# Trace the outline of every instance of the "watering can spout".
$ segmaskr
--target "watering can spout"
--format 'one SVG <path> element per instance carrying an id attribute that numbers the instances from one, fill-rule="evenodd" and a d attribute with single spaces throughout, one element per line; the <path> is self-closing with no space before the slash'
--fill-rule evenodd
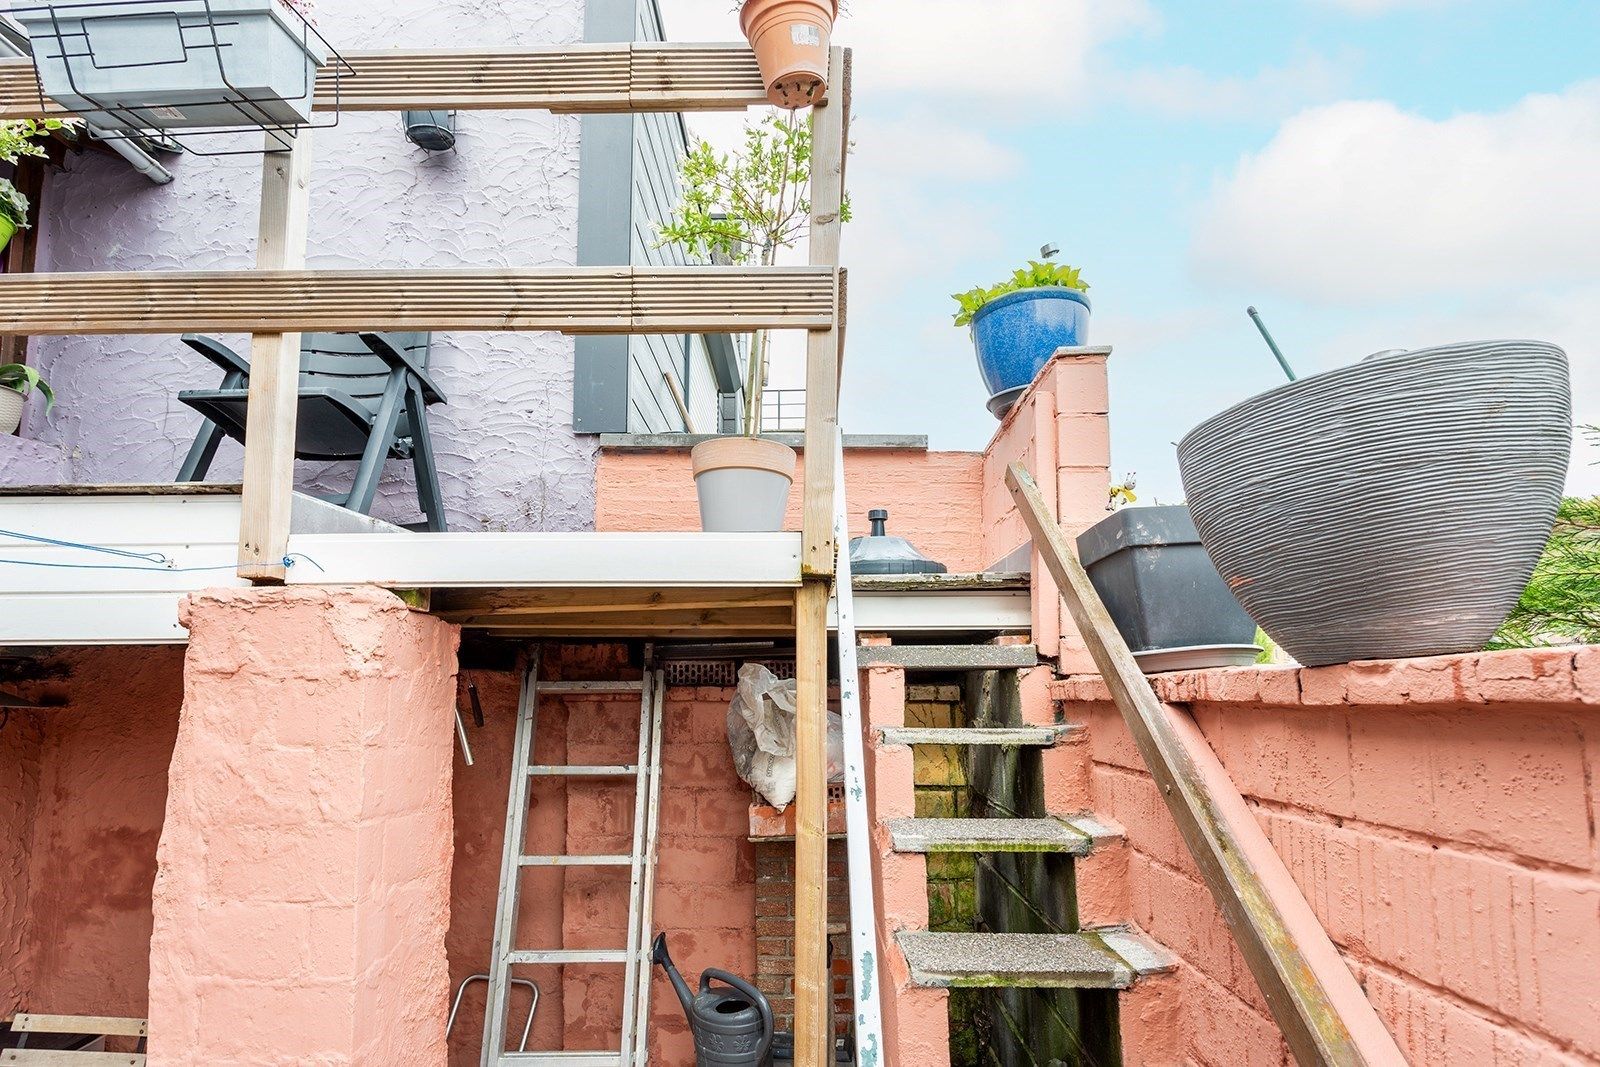
<path id="1" fill-rule="evenodd" d="M 653 943 L 652 961 L 663 968 L 676 991 L 686 1015 L 693 1017 L 694 996 L 670 957 L 665 934 L 659 934 Z"/>

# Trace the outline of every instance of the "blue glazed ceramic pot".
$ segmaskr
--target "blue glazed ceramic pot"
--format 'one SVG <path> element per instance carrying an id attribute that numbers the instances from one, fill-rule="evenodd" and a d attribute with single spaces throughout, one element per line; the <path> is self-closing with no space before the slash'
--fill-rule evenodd
<path id="1" fill-rule="evenodd" d="M 1040 287 L 1013 292 L 984 306 L 974 315 L 971 330 L 981 375 L 992 397 L 1027 386 L 1058 348 L 1087 345 L 1090 304 L 1085 293 L 1062 287 Z"/>

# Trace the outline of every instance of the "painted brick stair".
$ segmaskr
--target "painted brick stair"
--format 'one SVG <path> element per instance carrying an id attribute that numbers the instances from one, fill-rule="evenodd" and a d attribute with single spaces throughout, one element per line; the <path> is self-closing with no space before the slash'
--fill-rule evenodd
<path id="1" fill-rule="evenodd" d="M 895 851 L 903 853 L 1057 853 L 1078 856 L 1087 855 L 1093 844 L 1093 837 L 1063 820 L 1052 818 L 1026 819 L 976 819 L 904 818 L 889 821 L 891 840 Z"/>
<path id="2" fill-rule="evenodd" d="M 1019 1049 L 1048 1047 L 1055 1055 L 1063 1023 L 1098 1064 L 1122 1063 L 1120 1021 L 1136 1028 L 1168 1012 L 1175 986 L 1176 957 L 1128 926 L 1127 853 L 1121 830 L 1085 813 L 1092 796 L 1083 727 L 1058 722 L 1045 690 L 1053 668 L 1031 663 L 1035 650 L 987 646 L 898 648 L 862 648 L 866 712 L 872 743 L 869 752 L 878 888 L 883 900 L 880 918 L 896 944 L 887 970 L 886 1037 L 889 1061 L 946 1067 L 952 1062 L 952 990 L 985 990 L 982 1001 L 963 1000 L 965 1013 L 978 1003 L 998 1027 L 990 1055 L 1011 1056 Z M 982 808 L 966 819 L 917 817 L 917 768 L 925 760 L 918 747 L 963 746 L 969 787 L 983 796 Z M 931 930 L 929 863 L 947 863 L 962 855 L 973 857 L 979 890 L 996 910 L 974 917 L 975 932 L 954 932 L 945 914 Z M 907 725 L 910 675 L 956 669 L 984 672 L 996 681 L 969 679 L 963 695 L 964 712 L 980 726 Z M 1022 892 L 1014 915 L 1004 902 L 1007 888 Z M 970 777 L 972 767 L 990 768 L 981 779 Z"/>
<path id="3" fill-rule="evenodd" d="M 927 988 L 1058 988 L 1126 990 L 1138 977 L 1174 969 L 1177 960 L 1162 947 L 1126 930 L 1106 930 L 1064 934 L 970 933 L 899 932 L 896 939 L 908 963 L 913 982 Z"/>
<path id="4" fill-rule="evenodd" d="M 1052 748 L 1071 735 L 1080 731 L 1081 727 L 1070 725 L 1051 726 L 998 727 L 984 728 L 918 728 L 894 727 L 884 728 L 879 732 L 884 744 L 906 746 L 941 746 L 945 745 Z"/>

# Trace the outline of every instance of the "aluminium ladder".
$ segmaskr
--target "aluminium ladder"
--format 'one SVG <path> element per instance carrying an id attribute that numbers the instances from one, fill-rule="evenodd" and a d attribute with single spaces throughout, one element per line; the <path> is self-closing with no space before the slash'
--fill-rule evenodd
<path id="1" fill-rule="evenodd" d="M 540 681 L 538 645 L 530 650 L 521 690 L 512 756 L 512 769 L 491 960 L 482 1057 L 482 1067 L 546 1067 L 642 1067 L 646 1063 L 651 959 L 650 954 L 659 813 L 664 674 L 653 668 L 652 649 L 646 645 L 644 670 L 640 679 L 609 681 Z M 621 965 L 624 979 L 621 1047 L 616 1051 L 506 1051 L 506 1040 L 513 965 Z M 630 871 L 628 923 L 624 947 L 598 950 L 526 949 L 516 947 L 521 874 L 528 867 L 628 867 Z M 570 780 L 633 779 L 636 793 L 631 852 L 627 855 L 529 855 L 524 852 L 532 779 L 542 777 L 564 777 Z M 635 764 L 616 766 L 538 765 L 534 761 L 538 708 L 541 696 L 618 694 L 640 693 L 638 758 Z"/>

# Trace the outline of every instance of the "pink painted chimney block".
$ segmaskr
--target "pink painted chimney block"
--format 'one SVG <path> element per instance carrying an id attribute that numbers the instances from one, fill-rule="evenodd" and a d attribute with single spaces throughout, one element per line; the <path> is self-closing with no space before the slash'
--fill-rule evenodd
<path id="1" fill-rule="evenodd" d="M 153 1066 L 444 1064 L 448 986 L 445 949 L 452 850 L 451 773 L 456 630 L 377 589 L 214 590 L 188 597 L 181 614 L 190 631 L 184 694 L 153 896 L 149 1063 Z"/>

